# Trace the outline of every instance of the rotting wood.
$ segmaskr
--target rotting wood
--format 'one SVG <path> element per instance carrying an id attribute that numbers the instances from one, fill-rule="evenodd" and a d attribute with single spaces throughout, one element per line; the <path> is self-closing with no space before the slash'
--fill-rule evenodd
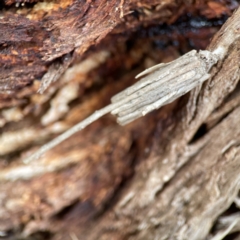
<path id="1" fill-rule="evenodd" d="M 199 239 L 205 236 L 210 238 L 227 232 L 238 231 L 238 218 L 233 216 L 232 222 L 224 222 L 224 216 L 220 216 L 215 229 L 209 231 L 217 217 L 232 203 L 238 202 L 236 195 L 238 188 L 239 159 L 238 155 L 239 135 L 238 121 L 239 117 L 239 106 L 234 104 L 234 111 L 229 110 L 225 118 L 211 125 L 211 130 L 198 140 L 194 136 L 200 126 L 211 119 L 211 114 L 218 106 L 224 107 L 225 99 L 234 88 L 238 80 L 239 72 L 239 62 L 238 41 L 230 47 L 227 58 L 212 73 L 216 77 L 206 83 L 201 90 L 197 88 L 190 96 L 190 100 L 186 97 L 123 128 L 116 125 L 111 117 L 107 117 L 95 123 L 88 130 L 78 134 L 54 150 L 45 155 L 36 165 L 24 166 L 20 161 L 36 149 L 28 150 L 27 143 L 20 157 L 4 156 L 1 162 L 1 215 L 1 234 L 12 235 L 8 230 L 12 230 L 15 237 L 42 232 L 44 240 L 44 233 L 53 233 L 53 239 L 68 239 L 72 236 L 82 239 L 151 239 L 158 237 L 173 239 Z M 110 83 L 98 93 L 98 91 L 85 97 L 79 105 L 72 105 L 65 120 L 62 114 L 57 124 L 48 124 L 44 127 L 33 125 L 32 143 L 45 142 L 50 135 L 62 131 L 92 112 L 92 110 L 105 105 L 111 96 L 123 89 L 136 74 L 135 71 L 122 82 Z M 16 133 L 23 128 L 28 128 L 35 120 L 24 117 L 32 112 L 44 112 L 44 107 L 60 86 L 71 84 L 66 80 L 61 79 L 48 88 L 43 95 L 32 95 L 39 89 L 39 82 L 23 92 L 19 91 L 18 99 L 27 101 L 26 96 L 31 96 L 33 102 L 25 109 L 4 109 L 4 133 Z M 92 84 L 92 79 L 81 73 L 76 83 L 86 87 Z M 144 10 L 147 15 L 152 9 L 146 7 L 147 1 L 138 2 L 139 7 L 145 6 Z M 110 65 L 114 59 L 105 56 L 101 58 Z M 128 65 L 133 64 L 136 58 L 128 57 Z M 16 116 L 23 117 L 23 121 L 19 125 Z M 170 49 L 175 57 L 179 54 Z M 136 51 L 131 51 L 132 56 L 136 56 Z M 148 45 L 140 44 L 148 49 Z M 142 49 L 142 55 L 147 54 Z M 5 161 L 12 160 L 11 164 Z"/>
<path id="2" fill-rule="evenodd" d="M 13 8 L 11 12 L 6 12 L 0 20 L 0 44 L 2 45 L 0 63 L 3 67 L 1 72 L 0 83 L 0 89 L 3 94 L 7 89 L 14 99 L 15 90 L 25 87 L 40 79 L 48 77 L 55 79 L 58 77 L 59 72 L 53 71 L 55 65 L 64 65 L 64 58 L 68 58 L 69 63 L 79 61 L 87 49 L 101 41 L 107 34 L 111 33 L 131 30 L 132 31 L 136 29 L 143 23 L 155 23 L 159 21 L 166 22 L 172 16 L 179 16 L 184 11 L 195 12 L 204 9 L 208 9 L 208 12 L 202 12 L 206 15 L 214 11 L 204 2 L 197 4 L 185 6 L 185 9 L 179 9 L 174 1 L 168 1 L 159 4 L 159 1 L 123 1 L 125 2 L 115 0 L 107 3 L 103 1 L 95 1 L 93 5 L 91 1 L 72 1 L 51 2 L 39 2 L 34 5 L 30 12 L 27 8 Z M 222 11 L 229 11 L 227 7 L 223 7 Z M 121 17 L 123 11 L 125 19 Z M 47 83 L 44 81 L 43 86 Z M 148 11 L 148 15 L 145 11 Z"/>

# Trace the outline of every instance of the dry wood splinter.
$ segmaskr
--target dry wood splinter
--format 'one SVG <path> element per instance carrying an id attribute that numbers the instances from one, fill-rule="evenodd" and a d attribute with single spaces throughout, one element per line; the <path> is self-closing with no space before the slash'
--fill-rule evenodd
<path id="1" fill-rule="evenodd" d="M 222 56 L 222 50 L 217 49 L 213 52 L 206 50 L 197 52 L 195 49 L 191 51 L 179 58 L 169 63 L 161 63 L 150 68 L 137 75 L 136 78 L 144 76 L 141 80 L 111 98 L 111 104 L 97 111 L 62 134 L 48 143 L 44 145 L 35 153 L 23 161 L 27 163 L 39 158 L 44 153 L 68 138 L 75 133 L 81 130 L 104 115 L 110 112 L 117 116 L 117 122 L 121 125 L 127 124 L 143 116 L 152 111 L 172 102 L 176 99 L 188 92 L 205 81 L 210 77 L 209 71 L 218 61 Z"/>

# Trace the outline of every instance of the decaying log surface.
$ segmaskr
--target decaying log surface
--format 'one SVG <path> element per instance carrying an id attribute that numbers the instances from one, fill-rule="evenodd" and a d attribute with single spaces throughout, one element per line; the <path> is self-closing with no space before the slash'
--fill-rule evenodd
<path id="1" fill-rule="evenodd" d="M 106 116 L 53 149 L 38 160 L 25 165 L 23 160 L 50 139 L 67 129 L 93 112 L 109 103 L 111 97 L 134 81 L 134 76 L 143 69 L 160 62 L 171 61 L 192 48 L 203 49 L 207 47 L 210 38 L 217 33 L 207 48 L 212 51 L 233 26 L 237 37 L 240 31 L 240 9 L 217 34 L 218 29 L 239 5 L 236 1 L 137 1 L 133 0 L 93 1 L 33 1 L 7 0 L 1 5 L 0 32 L 0 110 L 0 236 L 4 239 L 194 239 L 238 239 L 240 230 L 239 201 L 240 164 L 239 149 L 240 138 L 239 60 L 240 40 L 236 40 L 229 48 L 225 58 L 210 71 L 212 78 L 186 96 L 124 127 L 118 126 L 113 116 Z M 43 94 L 38 94 L 39 87 Z"/>

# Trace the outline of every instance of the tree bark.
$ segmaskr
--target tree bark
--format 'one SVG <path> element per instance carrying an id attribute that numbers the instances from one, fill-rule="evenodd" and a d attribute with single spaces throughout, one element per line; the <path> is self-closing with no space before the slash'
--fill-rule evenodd
<path id="1" fill-rule="evenodd" d="M 239 239 L 240 223 L 239 207 L 240 157 L 239 153 L 240 131 L 239 125 L 240 107 L 239 87 L 240 9 L 231 15 L 238 6 L 236 1 L 187 1 L 122 1 L 61 1 L 51 2 L 6 0 L 2 5 L 0 24 L 0 65 L 1 69 L 0 84 L 0 123 L 1 127 L 0 148 L 0 236 L 7 239 L 189 239 L 234 239 Z M 27 164 L 23 163 L 24 159 L 44 144 L 93 112 L 109 103 L 111 97 L 134 82 L 134 76 L 143 69 L 160 62 L 168 62 L 193 48 L 215 50 L 220 46 L 225 48 L 224 57 L 211 71 L 211 78 L 184 97 L 124 127 L 117 125 L 113 116 L 107 115 L 48 152 L 38 160 Z M 219 29 L 228 16 L 228 21 Z M 209 39 L 215 34 L 210 44 Z"/>

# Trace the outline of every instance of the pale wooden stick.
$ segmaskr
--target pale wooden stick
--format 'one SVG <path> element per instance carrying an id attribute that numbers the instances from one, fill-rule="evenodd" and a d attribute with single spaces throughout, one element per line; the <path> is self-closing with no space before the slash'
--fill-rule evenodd
<path id="1" fill-rule="evenodd" d="M 151 111 L 173 101 L 180 96 L 184 94 L 203 82 L 209 77 L 208 73 L 212 66 L 218 61 L 218 56 L 208 51 L 200 51 L 198 54 L 196 50 L 194 50 L 170 63 L 158 65 L 146 70 L 137 76 L 142 76 L 146 74 L 149 74 L 137 83 L 111 98 L 112 103 L 89 116 L 89 117 L 77 124 L 61 135 L 43 146 L 35 153 L 28 158 L 24 160 L 24 163 L 28 163 L 35 159 L 37 159 L 43 154 L 71 136 L 75 133 L 81 130 L 104 115 L 110 112 L 115 115 L 117 115 L 117 120 L 119 124 L 124 125 L 131 122 L 140 117 L 145 115 Z"/>
<path id="2" fill-rule="evenodd" d="M 90 124 L 98 119 L 104 115 L 112 111 L 118 104 L 110 104 L 100 110 L 99 110 L 95 112 L 87 118 L 75 125 L 71 128 L 59 136 L 48 143 L 44 145 L 36 152 L 26 159 L 25 158 L 24 163 L 28 163 L 39 158 L 40 156 L 46 152 L 62 142 L 67 139 L 75 133 L 80 131 Z"/>

